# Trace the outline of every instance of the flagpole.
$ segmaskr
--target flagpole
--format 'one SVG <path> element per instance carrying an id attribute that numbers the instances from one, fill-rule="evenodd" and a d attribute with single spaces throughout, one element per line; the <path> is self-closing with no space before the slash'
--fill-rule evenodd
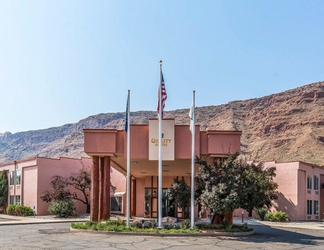
<path id="1" fill-rule="evenodd" d="M 158 148 L 158 181 L 158 228 L 163 228 L 162 225 L 162 142 L 162 114 L 163 110 L 162 103 L 162 60 L 160 60 L 160 78 L 159 97 L 159 112 L 158 116 L 159 122 L 159 138 L 158 143 L 159 147 Z"/>
<path id="2" fill-rule="evenodd" d="M 192 136 L 192 143 L 191 162 L 191 227 L 193 230 L 194 226 L 194 218 L 195 212 L 194 214 L 195 209 L 194 202 L 194 190 L 195 190 L 194 186 L 195 166 L 195 119 L 196 121 L 195 112 L 195 91 L 193 91 L 192 104 L 192 116 L 194 117 L 190 118 L 194 120 L 190 121 L 192 124 L 192 130 L 191 128 Z"/>
<path id="3" fill-rule="evenodd" d="M 127 203 L 126 207 L 126 211 L 127 223 L 126 222 L 127 227 L 129 227 L 130 219 L 130 178 L 130 90 L 128 90 L 127 107 L 127 148 L 127 181 L 126 192 L 127 198 L 126 203 Z"/>

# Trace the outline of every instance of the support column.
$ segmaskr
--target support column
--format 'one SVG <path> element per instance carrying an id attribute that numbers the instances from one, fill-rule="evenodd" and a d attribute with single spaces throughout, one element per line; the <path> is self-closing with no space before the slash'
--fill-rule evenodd
<path id="1" fill-rule="evenodd" d="M 103 218 L 103 208 L 105 204 L 104 203 L 104 184 L 105 186 L 104 177 L 104 157 L 100 157 L 99 170 L 99 206 L 98 217 L 98 221 L 101 221 Z"/>
<path id="2" fill-rule="evenodd" d="M 91 203 L 90 208 L 91 206 L 90 215 L 90 220 L 93 221 L 98 221 L 98 217 L 99 199 L 99 157 L 97 156 L 93 156 L 92 158 L 93 162 L 91 168 Z"/>
<path id="3" fill-rule="evenodd" d="M 131 210 L 132 211 L 131 214 L 132 216 L 136 216 L 136 179 L 132 179 L 131 184 L 132 184 L 131 187 L 131 207 L 132 205 Z"/>
<path id="4" fill-rule="evenodd" d="M 111 215 L 110 212 L 110 170 L 110 156 L 106 156 L 104 157 L 103 170 L 103 178 L 104 182 L 103 191 L 103 219 L 109 219 Z"/>

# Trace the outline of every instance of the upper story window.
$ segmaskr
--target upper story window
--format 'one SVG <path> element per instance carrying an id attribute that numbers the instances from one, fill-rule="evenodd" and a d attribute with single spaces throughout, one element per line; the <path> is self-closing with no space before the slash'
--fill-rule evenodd
<path id="1" fill-rule="evenodd" d="M 319 190 L 319 177 L 318 176 L 314 176 L 314 190 Z"/>
<path id="2" fill-rule="evenodd" d="M 14 185 L 14 171 L 10 171 L 10 178 L 9 183 L 10 185 Z"/>
<path id="3" fill-rule="evenodd" d="M 16 170 L 16 185 L 20 185 L 21 183 L 21 170 Z"/>
<path id="4" fill-rule="evenodd" d="M 307 189 L 312 189 L 312 178 L 313 177 L 309 176 L 307 178 Z"/>

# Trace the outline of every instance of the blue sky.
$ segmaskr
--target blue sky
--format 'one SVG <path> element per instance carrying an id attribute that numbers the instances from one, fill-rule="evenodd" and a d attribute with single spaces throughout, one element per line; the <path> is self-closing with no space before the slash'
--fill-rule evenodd
<path id="1" fill-rule="evenodd" d="M 0 133 L 7 131 L 15 132 L 47 128 L 75 122 L 94 114 L 113 112 L 124 112 L 127 94 L 127 89 L 131 89 L 131 111 L 156 110 L 159 79 L 159 60 L 163 59 L 163 70 L 168 97 L 165 110 L 187 108 L 191 105 L 192 90 L 196 90 L 196 106 L 218 105 L 233 101 L 260 97 L 298 87 L 310 83 L 324 80 L 324 1 L 230 1 L 195 1 L 189 0 L 143 1 L 90 1 L 72 0 L 12 1 L 0 0 Z"/>

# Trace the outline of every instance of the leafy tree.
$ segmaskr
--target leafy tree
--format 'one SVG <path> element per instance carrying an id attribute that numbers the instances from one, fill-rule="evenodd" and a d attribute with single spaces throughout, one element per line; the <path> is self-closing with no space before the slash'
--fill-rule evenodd
<path id="1" fill-rule="evenodd" d="M 72 197 L 72 195 L 70 191 L 66 189 L 68 185 L 68 183 L 67 179 L 61 176 L 57 175 L 55 175 L 54 177 L 53 175 L 51 182 L 52 190 L 48 190 L 43 193 L 40 198 L 41 198 L 41 200 L 47 203 L 49 203 L 53 201 L 63 201 L 70 200 Z"/>
<path id="2" fill-rule="evenodd" d="M 90 213 L 90 202 L 89 195 L 91 188 L 91 179 L 90 170 L 86 168 L 82 168 L 77 174 L 70 176 L 67 180 L 67 185 L 72 186 L 77 190 L 78 190 L 83 194 L 83 198 L 79 198 L 76 193 L 77 192 L 72 193 L 72 199 L 80 201 L 85 204 L 87 209 L 86 210 L 87 213 Z"/>
<path id="3" fill-rule="evenodd" d="M 264 168 L 262 164 L 248 163 L 241 159 L 238 163 L 244 170 L 240 179 L 240 184 L 243 188 L 239 191 L 240 201 L 240 207 L 248 211 L 251 218 L 252 214 L 252 210 L 255 209 L 267 208 L 268 210 L 272 205 L 272 201 L 278 198 L 276 190 L 278 188 L 278 184 L 273 181 L 273 179 L 276 175 L 275 173 L 276 167 Z"/>
<path id="4" fill-rule="evenodd" d="M 197 181 L 196 196 L 197 200 L 201 203 L 202 207 L 202 212 L 209 210 L 213 213 L 212 224 L 216 216 L 220 214 L 223 215 L 234 210 L 239 207 L 239 197 L 238 190 L 240 187 L 238 181 L 240 177 L 240 169 L 234 163 L 237 157 L 236 153 L 235 155 L 229 155 L 228 159 L 222 164 L 218 162 L 214 162 L 211 166 L 205 159 L 196 158 L 196 163 L 200 164 L 201 166 L 196 176 Z"/>
<path id="5" fill-rule="evenodd" d="M 0 177 L 0 207 L 5 205 L 7 201 L 8 197 L 8 180 L 7 171 L 2 171 Z"/>
<path id="6" fill-rule="evenodd" d="M 186 209 L 190 207 L 191 193 L 189 185 L 188 185 L 184 179 L 179 180 L 178 178 L 174 178 L 174 182 L 168 192 L 169 198 L 169 200 L 174 200 L 174 204 L 177 208 L 181 208 L 182 211 L 186 211 Z"/>
<path id="7" fill-rule="evenodd" d="M 197 181 L 196 196 L 196 200 L 200 202 L 202 206 L 202 211 L 210 209 L 213 214 L 212 222 L 214 222 L 215 216 L 220 214 L 223 215 L 233 211 L 238 208 L 243 208 L 251 212 L 255 208 L 260 208 L 264 206 L 271 207 L 271 201 L 277 197 L 275 192 L 277 185 L 273 180 L 275 173 L 275 168 L 263 169 L 262 165 L 249 164 L 242 160 L 238 160 L 238 154 L 234 154 L 229 156 L 223 163 L 217 162 L 210 164 L 204 159 L 196 158 L 196 162 L 201 165 L 196 177 Z"/>

